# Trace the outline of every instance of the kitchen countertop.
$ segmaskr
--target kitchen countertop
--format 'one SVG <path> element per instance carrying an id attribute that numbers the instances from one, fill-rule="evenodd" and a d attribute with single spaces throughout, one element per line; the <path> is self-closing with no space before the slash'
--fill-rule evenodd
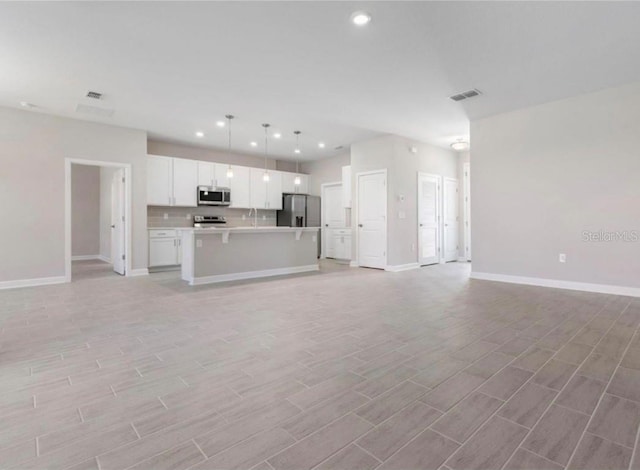
<path id="1" fill-rule="evenodd" d="M 244 226 L 242 227 L 217 227 L 197 228 L 193 227 L 183 228 L 180 230 L 201 233 L 231 232 L 244 233 L 249 233 L 254 232 L 258 233 L 279 232 L 315 231 L 321 228 L 319 227 L 293 227 L 271 226 L 248 227 Z"/>

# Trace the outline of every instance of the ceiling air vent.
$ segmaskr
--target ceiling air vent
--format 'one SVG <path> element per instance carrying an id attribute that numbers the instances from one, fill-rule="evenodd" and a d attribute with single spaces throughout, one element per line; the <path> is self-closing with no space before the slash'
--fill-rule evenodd
<path id="1" fill-rule="evenodd" d="M 93 91 L 88 91 L 86 95 L 86 97 L 92 99 L 101 100 L 103 95 L 101 93 Z"/>
<path id="2" fill-rule="evenodd" d="M 449 97 L 451 100 L 456 101 L 461 101 L 475 97 L 480 95 L 481 93 L 478 89 L 473 89 L 471 90 L 455 94 Z"/>

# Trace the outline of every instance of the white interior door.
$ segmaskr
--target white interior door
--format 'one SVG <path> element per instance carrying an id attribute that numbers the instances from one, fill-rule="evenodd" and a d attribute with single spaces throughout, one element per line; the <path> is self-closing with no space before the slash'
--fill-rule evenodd
<path id="1" fill-rule="evenodd" d="M 335 183 L 337 184 L 327 184 L 322 186 L 322 201 L 321 205 L 322 215 L 322 238 L 322 256 L 331 258 L 335 257 L 335 253 L 332 236 L 333 234 L 332 230 L 338 228 L 344 228 L 346 223 L 345 211 L 342 204 L 343 193 L 343 184 Z"/>
<path id="2" fill-rule="evenodd" d="M 443 185 L 444 189 L 443 194 L 443 213 L 444 225 L 443 229 L 444 247 L 444 261 L 446 262 L 458 260 L 458 216 L 459 212 L 458 207 L 458 179 L 445 178 Z"/>
<path id="3" fill-rule="evenodd" d="M 437 175 L 433 175 L 422 173 L 418 173 L 418 240 L 419 250 L 418 261 L 420 265 L 426 265 L 438 263 L 440 260 L 440 235 L 441 231 L 440 226 L 440 209 L 441 205 L 440 198 L 440 184 L 441 177 Z"/>
<path id="4" fill-rule="evenodd" d="M 386 268 L 387 262 L 387 198 L 386 171 L 357 174 L 357 219 L 358 241 L 358 264 L 363 267 L 377 268 L 382 269 Z"/>
<path id="5" fill-rule="evenodd" d="M 464 179 L 463 183 L 464 199 L 464 217 L 463 221 L 464 225 L 464 238 L 465 256 L 467 261 L 471 261 L 471 227 L 470 204 L 470 163 L 464 163 Z"/>
<path id="6" fill-rule="evenodd" d="M 111 256 L 114 271 L 119 274 L 125 275 L 125 185 L 125 169 L 116 170 L 112 178 L 111 195 Z"/>

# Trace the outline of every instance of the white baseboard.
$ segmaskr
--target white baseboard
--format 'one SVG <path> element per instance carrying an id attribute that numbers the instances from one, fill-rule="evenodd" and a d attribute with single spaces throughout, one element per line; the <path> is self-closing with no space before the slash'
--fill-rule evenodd
<path id="1" fill-rule="evenodd" d="M 149 273 L 147 268 L 141 268 L 137 269 L 132 269 L 127 275 L 126 273 L 126 277 L 130 277 L 143 276 L 150 274 Z"/>
<path id="2" fill-rule="evenodd" d="M 359 267 L 359 263 L 356 261 L 352 260 L 351 262 L 350 260 L 349 266 L 352 267 Z"/>
<path id="3" fill-rule="evenodd" d="M 457 262 L 468 262 L 467 258 L 465 257 L 458 257 Z"/>
<path id="4" fill-rule="evenodd" d="M 636 297 L 640 297 L 640 288 L 601 284 L 597 284 L 569 281 L 540 278 L 527 277 L 489 273 L 477 272 L 471 272 L 470 278 L 475 279 L 502 282 L 544 287 L 600 293 Z"/>
<path id="5" fill-rule="evenodd" d="M 76 255 L 72 256 L 72 261 L 91 260 L 96 260 L 100 259 L 100 255 L 96 254 L 94 255 Z"/>
<path id="6" fill-rule="evenodd" d="M 190 285 L 198 285 L 250 279 L 268 277 L 292 274 L 315 271 L 319 270 L 319 264 L 314 264 L 312 265 L 308 265 L 295 267 L 283 268 L 237 273 L 207 276 L 192 279 L 188 280 Z"/>
<path id="7" fill-rule="evenodd" d="M 65 276 L 56 276 L 54 277 L 40 278 L 17 280 L 4 281 L 0 281 L 0 290 L 4 289 L 8 289 L 24 287 L 40 286 L 45 285 L 59 284 L 63 283 L 68 282 Z"/>
<path id="8" fill-rule="evenodd" d="M 98 255 L 98 259 L 104 262 L 111 264 L 112 262 L 110 258 L 106 256 L 102 255 Z"/>
<path id="9" fill-rule="evenodd" d="M 416 269 L 420 268 L 420 265 L 417 263 L 407 263 L 409 264 L 397 265 L 390 265 L 385 268 L 385 271 L 394 272 L 398 272 Z"/>

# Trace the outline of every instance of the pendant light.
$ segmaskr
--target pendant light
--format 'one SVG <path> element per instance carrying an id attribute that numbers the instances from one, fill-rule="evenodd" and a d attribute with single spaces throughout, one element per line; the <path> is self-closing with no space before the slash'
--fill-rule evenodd
<path id="1" fill-rule="evenodd" d="M 267 167 L 268 144 L 268 129 L 271 125 L 267 123 L 263 123 L 262 125 L 264 129 L 265 133 L 264 159 L 264 169 L 263 180 L 264 182 L 268 182 L 270 180 L 270 176 Z"/>
<path id="2" fill-rule="evenodd" d="M 233 115 L 228 114 L 224 116 L 227 119 L 228 123 L 228 152 L 229 154 L 228 156 L 231 160 L 231 120 L 235 118 L 234 117 Z M 231 164 L 229 164 L 229 165 L 226 172 L 226 177 L 229 178 L 233 178 L 234 174 L 233 175 L 233 170 Z"/>
<path id="3" fill-rule="evenodd" d="M 294 179 L 294 185 L 296 186 L 300 186 L 301 184 L 301 177 L 299 173 L 299 157 L 296 157 L 296 175 Z M 294 133 L 296 137 L 296 147 L 294 151 L 295 154 L 298 155 L 300 154 L 299 140 L 299 136 L 301 133 L 301 131 L 297 130 Z"/>

